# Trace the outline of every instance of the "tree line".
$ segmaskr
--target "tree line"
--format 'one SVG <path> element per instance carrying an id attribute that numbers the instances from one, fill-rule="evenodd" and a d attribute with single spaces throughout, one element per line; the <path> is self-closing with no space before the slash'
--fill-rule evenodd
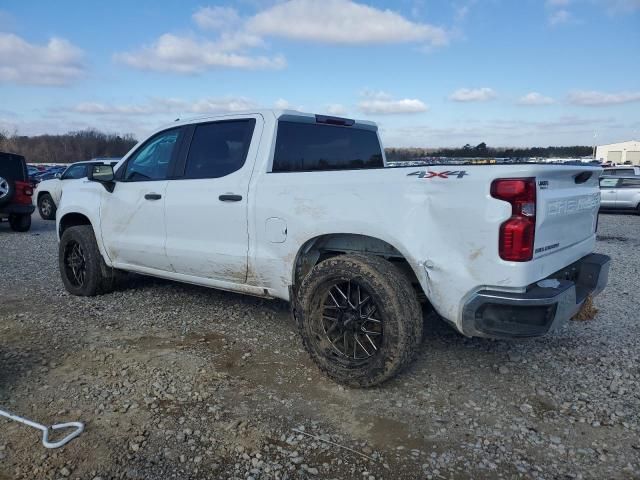
<path id="1" fill-rule="evenodd" d="M 80 131 L 71 132 L 60 135 L 50 135 L 26 136 L 0 131 L 0 151 L 20 154 L 24 156 L 29 163 L 71 163 L 99 157 L 122 157 L 138 142 L 132 134 L 121 135 L 104 133 L 93 129 Z"/>
<path id="2" fill-rule="evenodd" d="M 527 158 L 531 157 L 552 158 L 575 158 L 591 156 L 593 152 L 593 147 L 589 146 L 560 146 L 517 148 L 494 148 L 488 146 L 483 142 L 475 146 L 467 144 L 460 148 L 428 149 L 430 148 L 389 148 L 385 149 L 387 160 L 392 161 L 408 161 L 428 157 L 482 158 Z"/>
<path id="3" fill-rule="evenodd" d="M 92 129 L 57 135 L 24 136 L 0 131 L 0 151 L 22 154 L 29 163 L 71 163 L 98 157 L 122 157 L 138 142 L 132 134 L 119 135 L 105 133 Z M 520 148 L 492 148 L 483 142 L 475 146 L 467 144 L 460 148 L 435 149 L 431 148 L 385 148 L 387 161 L 407 161 L 430 157 L 479 158 L 524 158 L 535 157 L 550 158 L 554 157 L 565 158 L 589 157 L 592 153 L 592 146 L 559 146 Z"/>

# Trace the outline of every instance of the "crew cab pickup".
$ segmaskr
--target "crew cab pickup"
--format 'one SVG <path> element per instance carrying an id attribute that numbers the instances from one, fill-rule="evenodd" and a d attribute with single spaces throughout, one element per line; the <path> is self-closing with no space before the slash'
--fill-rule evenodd
<path id="1" fill-rule="evenodd" d="M 373 386 L 393 376 L 409 363 L 421 343 L 423 327 L 421 303 L 434 310 L 463 335 L 500 338 L 538 336 L 559 328 L 578 311 L 587 296 L 599 294 L 607 282 L 610 259 L 594 252 L 600 195 L 598 182 L 602 169 L 594 166 L 534 164 L 444 165 L 388 167 L 375 123 L 289 111 L 268 111 L 178 121 L 161 129 L 133 148 L 116 166 L 93 165 L 87 178 L 66 188 L 57 215 L 60 272 L 67 291 L 77 295 L 93 295 L 110 291 L 120 271 L 133 272 L 226 290 L 289 301 L 305 347 L 321 370 L 337 381 L 352 386 Z"/>

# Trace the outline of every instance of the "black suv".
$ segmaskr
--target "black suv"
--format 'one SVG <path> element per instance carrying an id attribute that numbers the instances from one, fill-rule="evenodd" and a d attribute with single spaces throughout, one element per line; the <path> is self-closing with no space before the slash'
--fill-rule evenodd
<path id="1" fill-rule="evenodd" d="M 15 154 L 0 152 L 0 221 L 8 217 L 10 226 L 15 231 L 22 232 L 29 231 L 31 224 L 31 215 L 35 209 L 32 202 L 33 189 L 28 177 L 28 173 L 24 156 Z"/>

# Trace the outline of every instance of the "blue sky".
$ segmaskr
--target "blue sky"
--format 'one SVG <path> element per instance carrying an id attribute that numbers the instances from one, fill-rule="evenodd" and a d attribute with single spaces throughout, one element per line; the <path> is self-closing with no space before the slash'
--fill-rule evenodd
<path id="1" fill-rule="evenodd" d="M 58 133 L 91 127 L 141 137 L 158 126 L 177 118 L 266 107 L 291 108 L 378 121 L 385 146 L 455 146 L 485 142 L 493 146 L 516 146 L 586 144 L 605 143 L 640 138 L 640 0 L 400 0 L 396 1 L 306 0 L 242 0 L 222 2 L 191 1 L 169 2 L 112 0 L 108 2 L 3 0 L 0 6 L 0 130 L 25 134 Z"/>

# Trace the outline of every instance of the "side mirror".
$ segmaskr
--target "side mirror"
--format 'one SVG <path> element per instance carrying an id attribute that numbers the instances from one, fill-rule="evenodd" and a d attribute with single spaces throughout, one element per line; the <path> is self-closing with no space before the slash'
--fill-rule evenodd
<path id="1" fill-rule="evenodd" d="M 87 177 L 89 181 L 93 181 L 101 183 L 107 191 L 112 192 L 115 186 L 115 176 L 113 168 L 111 165 L 95 164 L 90 166 Z"/>
<path id="2" fill-rule="evenodd" d="M 61 179 L 62 175 L 62 174 L 63 173 L 59 172 L 55 174 L 54 177 L 54 178 L 59 179 Z"/>

